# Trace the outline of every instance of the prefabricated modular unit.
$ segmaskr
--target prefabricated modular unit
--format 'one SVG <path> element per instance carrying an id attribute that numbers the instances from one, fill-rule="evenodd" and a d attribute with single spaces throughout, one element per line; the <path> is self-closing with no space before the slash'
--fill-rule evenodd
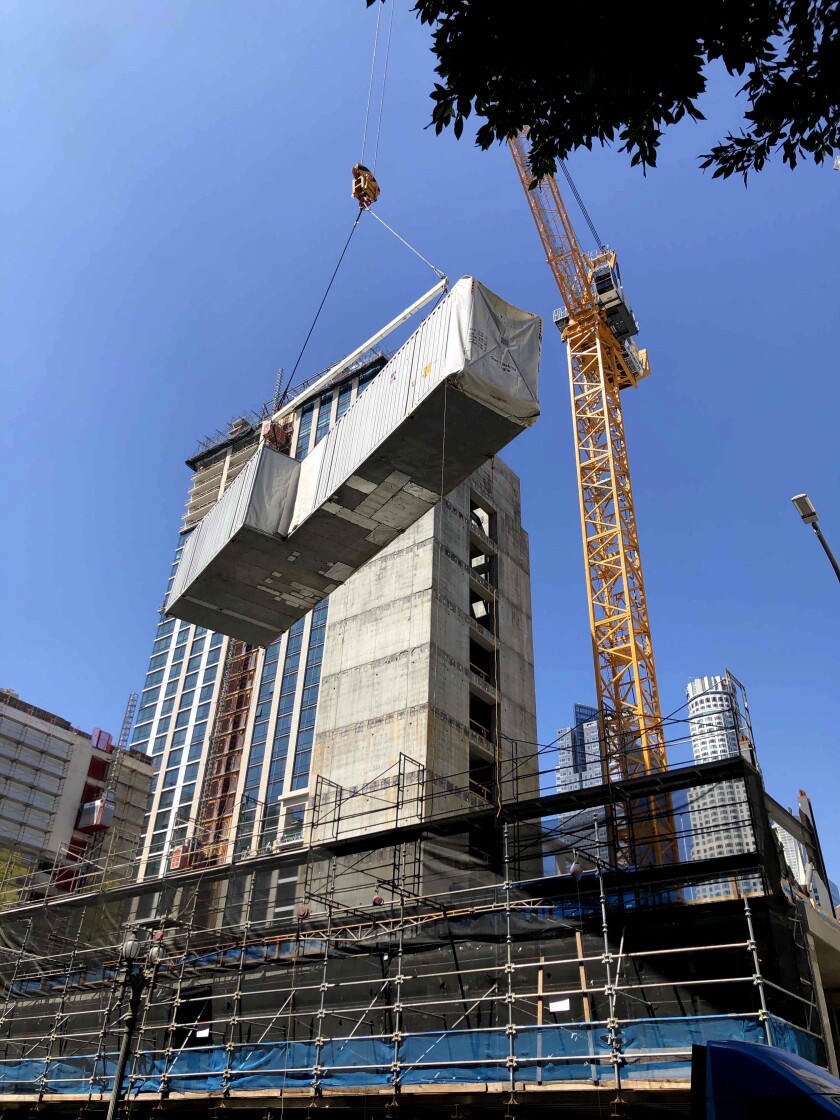
<path id="1" fill-rule="evenodd" d="M 188 537 L 165 609 L 168 614 L 258 645 L 273 641 L 538 417 L 537 391 L 542 320 L 505 302 L 471 277 L 461 279 L 385 366 L 334 427 L 301 463 L 263 444 L 220 499 Z"/>

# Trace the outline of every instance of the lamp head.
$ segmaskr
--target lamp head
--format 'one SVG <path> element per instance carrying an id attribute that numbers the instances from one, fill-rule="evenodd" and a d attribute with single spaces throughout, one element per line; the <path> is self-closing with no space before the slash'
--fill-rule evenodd
<path id="1" fill-rule="evenodd" d="M 131 964 L 136 959 L 140 951 L 140 943 L 135 934 L 134 931 L 130 931 L 123 943 L 120 950 L 122 960 Z"/>
<path id="2" fill-rule="evenodd" d="M 819 520 L 817 512 L 811 501 L 807 495 L 803 493 L 792 497 L 792 502 L 803 521 L 807 525 L 814 524 Z"/>
<path id="3" fill-rule="evenodd" d="M 165 947 L 159 942 L 154 942 L 149 948 L 147 954 L 147 962 L 151 965 L 160 963 L 164 958 L 166 954 Z"/>

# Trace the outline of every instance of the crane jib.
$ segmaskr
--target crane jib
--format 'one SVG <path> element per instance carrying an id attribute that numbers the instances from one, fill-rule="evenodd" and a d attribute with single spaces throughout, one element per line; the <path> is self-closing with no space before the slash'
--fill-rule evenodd
<path id="1" fill-rule="evenodd" d="M 589 257 L 581 249 L 554 176 L 532 183 L 526 132 L 510 140 L 510 148 L 548 261 L 565 305 L 553 315 L 568 350 L 582 532 L 598 706 L 603 728 L 602 769 L 605 783 L 640 773 L 655 773 L 667 767 L 664 738 L 619 392 L 649 374 L 647 355 L 632 341 L 639 329 L 621 282 L 614 251 L 602 245 Z M 667 795 L 656 795 L 630 813 L 629 807 L 612 806 L 609 825 L 611 860 L 617 867 L 676 862 L 678 855 L 673 810 Z"/>

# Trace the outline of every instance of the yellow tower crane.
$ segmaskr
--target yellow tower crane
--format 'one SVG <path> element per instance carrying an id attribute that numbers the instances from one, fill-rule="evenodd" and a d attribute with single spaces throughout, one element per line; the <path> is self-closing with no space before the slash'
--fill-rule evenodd
<path id="1" fill-rule="evenodd" d="M 553 316 L 567 346 L 588 601 L 602 741 L 603 780 L 608 783 L 664 771 L 667 761 L 631 484 L 620 392 L 650 374 L 646 351 L 637 349 L 631 337 L 639 330 L 621 284 L 615 253 L 603 246 L 594 256 L 582 252 L 555 179 L 549 175 L 531 190 L 527 132 L 510 141 L 511 151 L 564 306 Z M 631 805 L 615 797 L 610 806 L 610 845 L 613 862 L 623 867 L 676 862 L 677 850 L 670 797 L 660 792 Z"/>

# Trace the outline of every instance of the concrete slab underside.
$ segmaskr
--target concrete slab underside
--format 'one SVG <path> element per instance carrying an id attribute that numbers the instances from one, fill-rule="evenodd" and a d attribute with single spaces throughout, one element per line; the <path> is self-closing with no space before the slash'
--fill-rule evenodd
<path id="1" fill-rule="evenodd" d="M 446 494 L 512 440 L 522 428 L 444 382 L 361 464 L 353 476 L 286 539 L 243 527 L 195 579 L 171 610 L 177 617 L 258 645 L 270 644 L 433 506 L 442 493 Z"/>

